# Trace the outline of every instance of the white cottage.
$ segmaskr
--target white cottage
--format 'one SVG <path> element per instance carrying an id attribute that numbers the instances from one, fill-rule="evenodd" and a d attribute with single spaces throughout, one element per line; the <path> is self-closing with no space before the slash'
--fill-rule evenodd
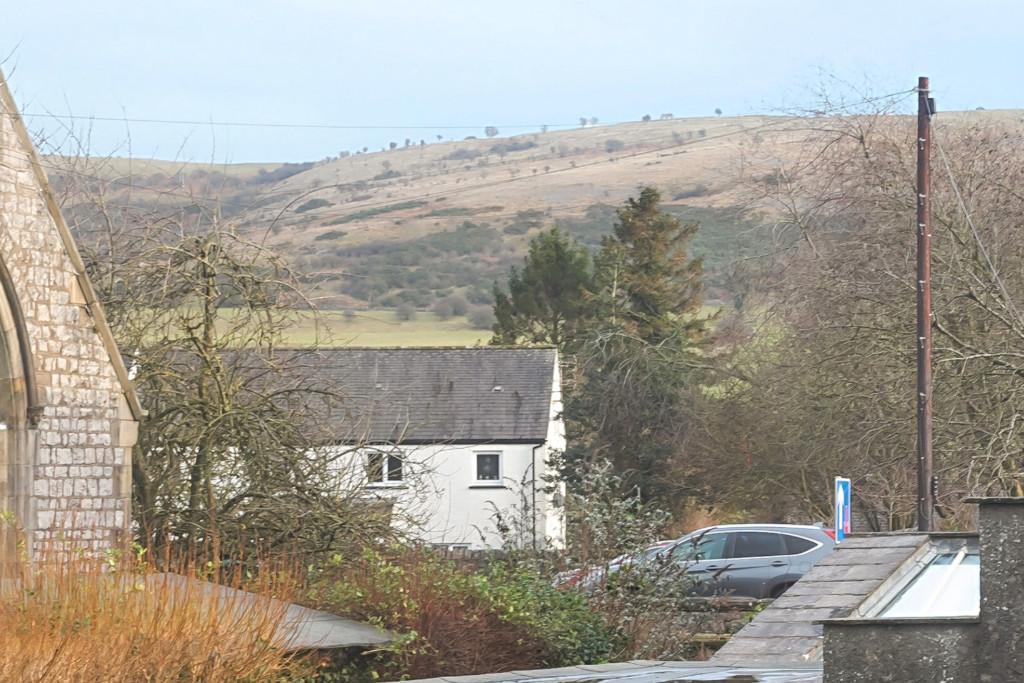
<path id="1" fill-rule="evenodd" d="M 499 514 L 511 527 L 515 542 L 536 547 L 564 545 L 563 489 L 547 482 L 549 458 L 565 448 L 558 355 L 554 348 L 343 348 L 320 350 L 307 363 L 315 368 L 316 382 L 342 397 L 322 419 L 329 421 L 328 430 L 343 435 L 333 447 L 348 450 L 348 463 L 365 478 L 368 496 L 393 503 L 395 522 L 426 542 L 440 546 L 475 549 L 501 546 L 510 536 L 499 533 Z"/>

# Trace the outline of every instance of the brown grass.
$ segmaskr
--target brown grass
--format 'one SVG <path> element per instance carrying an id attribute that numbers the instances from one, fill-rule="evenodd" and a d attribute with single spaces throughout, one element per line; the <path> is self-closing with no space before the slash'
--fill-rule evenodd
<path id="1" fill-rule="evenodd" d="M 22 561 L 8 568 L 0 586 L 0 681 L 188 682 L 269 681 L 303 673 L 304 664 L 275 646 L 274 632 L 284 615 L 285 601 L 218 599 L 195 571 L 169 579 L 138 558 L 121 559 L 116 556 L 101 559 L 53 554 L 30 565 Z M 236 588 L 246 588 L 263 597 L 286 597 L 265 578 L 254 585 L 244 585 L 240 572 L 225 581 Z"/>

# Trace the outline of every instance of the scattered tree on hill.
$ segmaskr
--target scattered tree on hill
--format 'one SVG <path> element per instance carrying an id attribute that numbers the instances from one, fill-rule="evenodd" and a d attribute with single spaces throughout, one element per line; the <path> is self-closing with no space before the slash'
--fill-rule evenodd
<path id="1" fill-rule="evenodd" d="M 588 121 L 587 117 L 581 117 L 580 116 L 579 121 L 581 127 L 586 127 Z"/>
<path id="2" fill-rule="evenodd" d="M 715 108 L 714 112 L 717 116 L 721 116 L 723 112 L 722 111 L 720 108 Z"/>
<path id="3" fill-rule="evenodd" d="M 643 123 L 644 122 L 650 122 L 652 119 L 651 115 L 647 114 L 645 114 L 642 118 Z"/>
<path id="4" fill-rule="evenodd" d="M 403 303 L 396 308 L 395 313 L 396 319 L 400 321 L 409 321 L 414 319 L 416 315 L 416 310 L 410 303 Z"/>
<path id="5" fill-rule="evenodd" d="M 590 117 L 589 122 L 591 126 L 597 125 L 598 121 L 598 117 Z"/>
<path id="6" fill-rule="evenodd" d="M 484 130 L 486 137 L 491 138 L 496 136 L 500 133 L 497 127 L 491 126 L 487 126 Z"/>

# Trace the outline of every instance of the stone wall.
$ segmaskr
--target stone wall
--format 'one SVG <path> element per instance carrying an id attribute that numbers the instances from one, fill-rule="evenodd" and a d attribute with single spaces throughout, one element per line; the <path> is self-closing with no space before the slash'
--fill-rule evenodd
<path id="1" fill-rule="evenodd" d="M 977 660 L 978 630 L 977 620 L 953 619 L 890 620 L 856 620 L 827 622 L 824 640 L 824 683 L 964 683 L 968 681 L 979 681 Z M 1017 680 L 1008 678 L 994 680 Z"/>
<path id="2" fill-rule="evenodd" d="M 21 368 L 11 379 L 15 400 L 8 431 L 12 433 L 5 454 L 8 474 L 3 493 L 6 511 L 12 512 L 30 539 L 30 547 L 37 552 L 56 541 L 72 540 L 84 547 L 98 549 L 118 541 L 130 524 L 131 453 L 141 412 L 81 262 L 8 91 L 0 75 L 0 259 L 9 275 L 5 285 L 4 336 L 12 367 Z M 17 349 L 27 333 L 28 364 Z M 34 383 L 34 396 L 25 395 Z"/>

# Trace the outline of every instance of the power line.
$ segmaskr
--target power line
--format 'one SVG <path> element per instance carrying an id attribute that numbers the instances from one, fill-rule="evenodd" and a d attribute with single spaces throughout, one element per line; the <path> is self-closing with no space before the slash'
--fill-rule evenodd
<path id="1" fill-rule="evenodd" d="M 254 202 L 276 197 L 290 195 L 293 191 L 268 192 L 259 194 L 249 203 L 217 197 L 211 197 L 148 187 L 117 178 L 111 179 L 71 170 L 48 164 L 40 160 L 40 165 L 51 170 L 101 182 L 107 182 L 142 191 L 189 200 L 195 202 L 201 201 L 234 206 L 244 212 L 253 208 Z M 756 126 L 704 137 L 607 159 L 569 166 L 547 172 L 543 175 L 562 173 L 638 157 L 742 134 L 746 134 L 788 123 L 800 122 L 801 117 L 787 116 Z M 404 198 L 403 201 L 411 201 L 467 192 L 535 178 L 532 174 L 485 183 L 481 183 Z M 896 92 L 841 105 L 829 107 L 824 113 L 836 113 L 866 104 L 913 93 L 911 89 Z M 394 199 L 352 207 L 357 211 L 391 205 Z M 422 176 L 416 180 L 440 177 L 448 173 L 437 173 Z M 342 213 L 321 214 L 320 218 L 347 215 Z M 335 184 L 314 189 L 314 192 L 339 186 Z M 285 208 L 274 220 L 274 225 L 282 218 Z M 313 192 L 298 192 L 297 199 Z M 10 117 L 18 114 L 7 112 Z M 678 122 L 685 119 L 672 119 Z"/>
<path id="2" fill-rule="evenodd" d="M 211 126 L 228 127 L 331 130 L 480 130 L 490 127 L 516 129 L 541 128 L 581 128 L 580 123 L 534 123 L 440 124 L 436 125 L 414 124 L 406 125 L 384 124 L 340 124 L 328 123 L 236 121 L 136 117 L 100 115 L 58 114 L 48 111 L 27 111 L 20 114 L 25 117 L 88 121 L 166 125 Z M 828 107 L 825 113 L 847 109 L 893 98 L 910 90 L 869 97 L 844 105 Z M 640 119 L 590 124 L 588 125 L 604 127 L 626 123 L 641 123 Z M 713 118 L 709 117 L 684 117 L 667 119 L 667 121 L 684 121 L 690 118 Z M 647 123 L 664 122 L 659 119 Z M 17 116 L 13 112 L 7 116 Z"/>
<path id="3" fill-rule="evenodd" d="M 22 117 L 47 118 L 58 120 L 69 120 L 170 125 L 207 126 L 228 127 L 331 130 L 481 130 L 488 127 L 518 129 L 533 128 L 567 128 L 580 127 L 579 122 L 569 123 L 490 124 L 456 125 L 451 124 L 433 125 L 335 124 L 237 121 L 220 121 L 216 120 L 143 118 L 65 114 L 57 114 L 50 112 L 21 112 Z M 615 125 L 613 122 L 601 125 Z M 8 112 L 9 117 L 15 115 Z"/>

